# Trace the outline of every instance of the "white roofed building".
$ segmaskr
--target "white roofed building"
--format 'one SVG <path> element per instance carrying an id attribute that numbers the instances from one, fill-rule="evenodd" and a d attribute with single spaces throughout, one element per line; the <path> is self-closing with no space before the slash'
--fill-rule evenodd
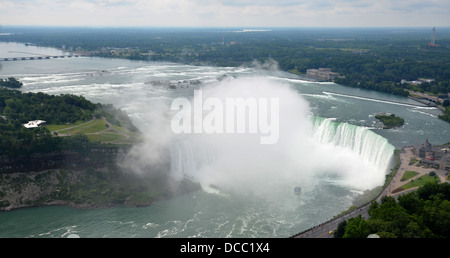
<path id="1" fill-rule="evenodd" d="M 46 121 L 42 120 L 35 120 L 31 121 L 27 122 L 29 123 L 23 124 L 24 127 L 29 128 L 36 128 L 41 126 L 41 125 L 46 123 Z"/>

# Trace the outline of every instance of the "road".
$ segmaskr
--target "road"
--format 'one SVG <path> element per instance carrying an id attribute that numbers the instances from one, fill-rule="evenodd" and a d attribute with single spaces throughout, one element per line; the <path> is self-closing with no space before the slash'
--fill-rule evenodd
<path id="1" fill-rule="evenodd" d="M 366 219 L 369 217 L 368 212 L 367 213 L 370 203 L 360 207 L 354 210 L 343 215 L 321 224 L 314 227 L 291 237 L 294 238 L 334 238 L 333 234 L 330 234 L 330 230 L 334 232 L 337 228 L 339 223 L 346 220 L 350 218 L 356 217 L 359 215 Z"/>

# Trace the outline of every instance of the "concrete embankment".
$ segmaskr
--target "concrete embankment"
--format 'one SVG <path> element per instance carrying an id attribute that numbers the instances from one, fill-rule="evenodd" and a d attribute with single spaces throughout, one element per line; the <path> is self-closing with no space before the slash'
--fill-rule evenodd
<path id="1" fill-rule="evenodd" d="M 417 98 L 409 96 L 407 97 L 409 98 L 416 101 L 431 107 L 435 107 L 441 110 L 441 111 L 445 111 L 445 108 L 442 106 L 438 105 L 435 103 L 431 101 L 424 99 Z"/>

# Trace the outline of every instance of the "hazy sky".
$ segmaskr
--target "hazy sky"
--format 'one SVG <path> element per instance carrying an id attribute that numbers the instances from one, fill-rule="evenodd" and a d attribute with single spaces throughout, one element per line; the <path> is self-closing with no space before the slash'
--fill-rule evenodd
<path id="1" fill-rule="evenodd" d="M 245 27 L 364 27 L 383 27 L 450 26 L 450 0 L 69 0 L 0 0 L 0 25 L 59 25 L 82 26 L 197 26 L 226 27 L 230 26 Z"/>

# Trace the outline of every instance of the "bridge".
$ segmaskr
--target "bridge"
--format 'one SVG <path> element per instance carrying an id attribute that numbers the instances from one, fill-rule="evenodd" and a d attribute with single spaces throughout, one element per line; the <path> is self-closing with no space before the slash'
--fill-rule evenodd
<path id="1" fill-rule="evenodd" d="M 62 58 L 66 58 L 79 57 L 79 55 L 57 55 L 51 56 L 47 55 L 44 55 L 40 56 L 22 57 L 10 57 L 4 58 L 6 57 L 0 57 L 0 61 L 15 61 L 32 60 L 40 60 L 51 59 Z"/>
<path id="2" fill-rule="evenodd" d="M 28 56 L 8 57 L 0 57 L 0 61 L 14 61 L 33 60 L 44 60 L 49 59 L 66 58 L 79 57 L 83 55 L 69 53 L 71 54 L 57 55 L 47 55 L 35 53 L 22 52 L 16 51 L 9 51 L 9 53 L 16 53 L 27 54 Z"/>

